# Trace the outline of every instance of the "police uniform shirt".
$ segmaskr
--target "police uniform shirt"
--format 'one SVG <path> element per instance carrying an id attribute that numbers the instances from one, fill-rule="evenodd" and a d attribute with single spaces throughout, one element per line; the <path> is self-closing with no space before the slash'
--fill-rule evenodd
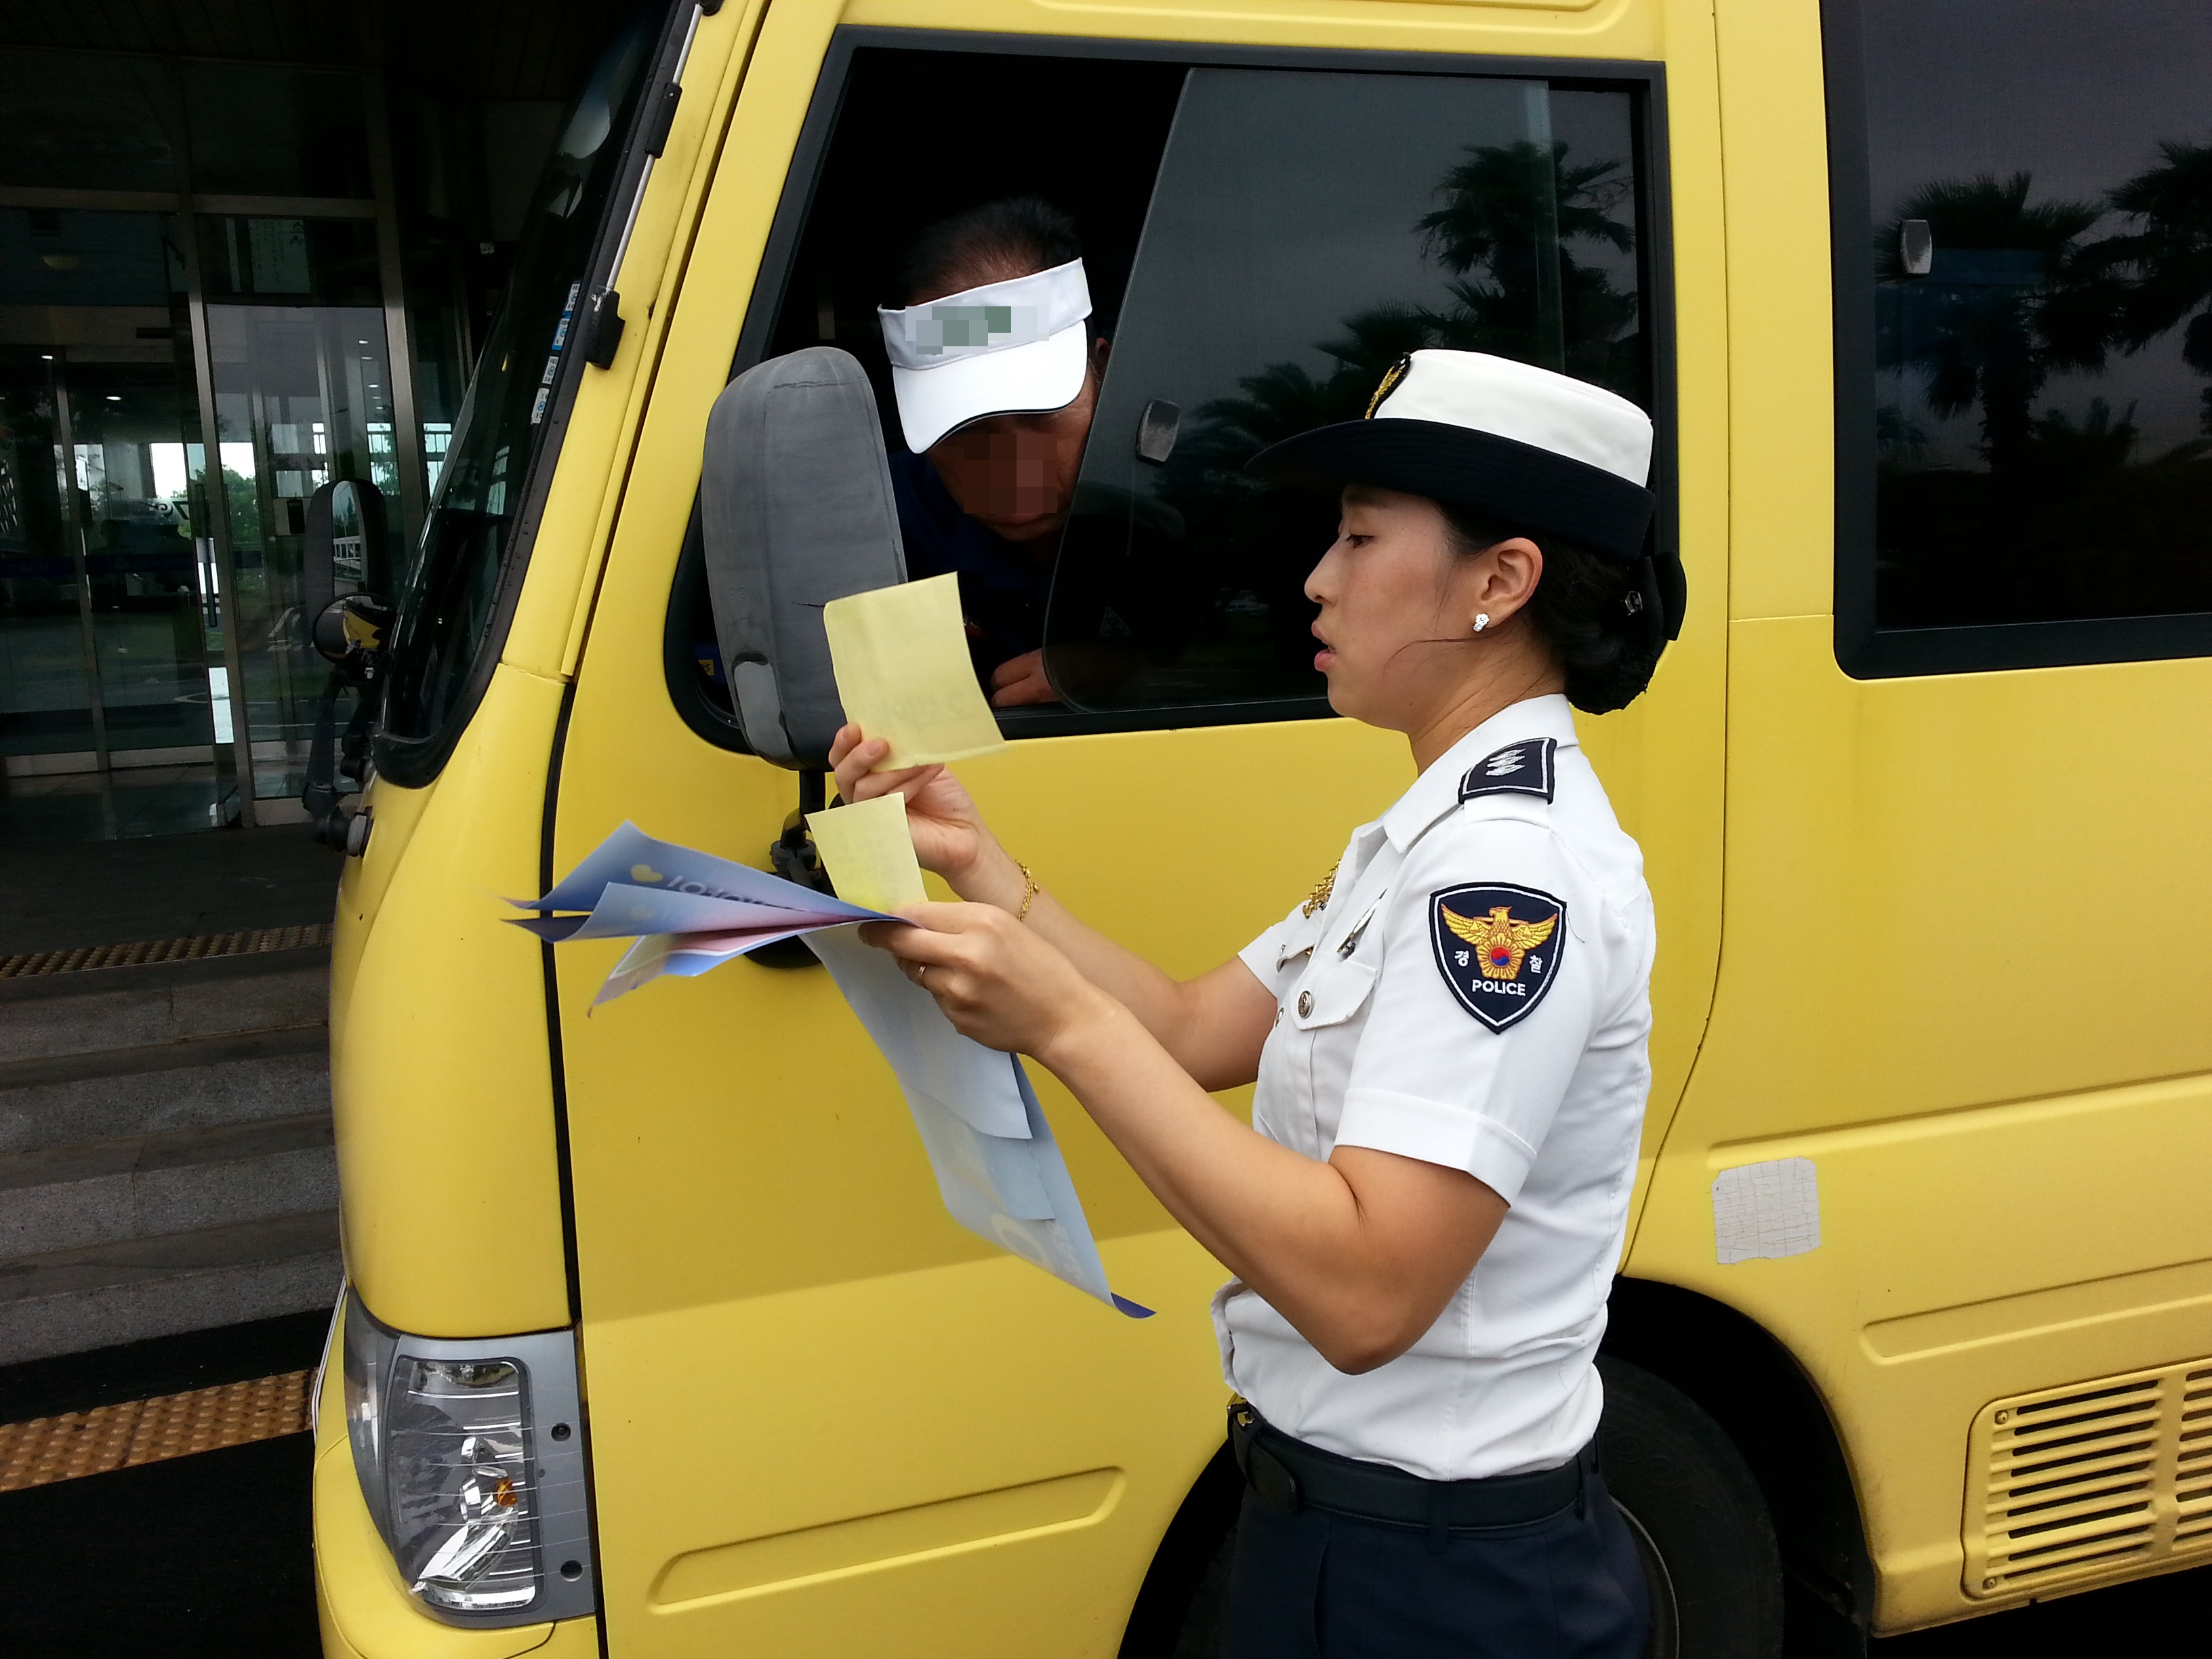
<path id="1" fill-rule="evenodd" d="M 1256 1293 L 1233 1279 L 1214 1299 L 1226 1380 L 1276 1428 L 1322 1449 L 1444 1480 L 1525 1473 L 1564 1464 L 1595 1433 L 1602 1396 L 1593 1362 L 1624 1235 L 1650 1074 L 1648 980 L 1656 945 L 1653 914 L 1638 846 L 1621 829 L 1576 738 L 1567 700 L 1551 695 L 1505 708 L 1442 756 L 1380 819 L 1355 831 L 1323 901 L 1303 905 L 1239 954 L 1279 1002 L 1260 1062 L 1253 1124 L 1270 1139 L 1319 1160 L 1340 1145 L 1371 1148 L 1469 1171 L 1510 1206 L 1495 1238 L 1430 1329 L 1401 1357 L 1359 1376 L 1337 1371 Z"/>

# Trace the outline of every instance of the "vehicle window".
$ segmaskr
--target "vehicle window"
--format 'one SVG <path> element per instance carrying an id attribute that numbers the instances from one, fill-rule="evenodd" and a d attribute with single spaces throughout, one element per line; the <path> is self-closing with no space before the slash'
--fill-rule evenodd
<path id="1" fill-rule="evenodd" d="M 1261 447 L 1322 422 L 1359 418 L 1387 368 L 1406 352 L 1429 345 L 1484 350 L 1573 374 L 1652 406 L 1639 273 L 1638 185 L 1632 93 L 1503 78 L 1198 67 L 1189 74 L 1116 330 L 1051 598 L 1046 665 L 1064 701 L 1079 709 L 1165 709 L 1286 701 L 1321 712 L 1304 579 L 1334 537 L 1334 502 L 1260 484 L 1242 470 Z"/>
<path id="2" fill-rule="evenodd" d="M 1327 714 L 1302 582 L 1334 536 L 1334 503 L 1260 485 L 1240 468 L 1263 444 L 1328 420 L 1357 418 L 1397 357 L 1423 345 L 1479 349 L 1566 370 L 1651 406 L 1639 66 L 1619 81 L 1564 83 L 1492 75 L 1347 71 L 1360 54 L 1313 54 L 1312 68 L 1254 68 L 1131 56 L 977 52 L 862 44 L 826 66 L 734 368 L 825 341 L 854 353 L 877 384 L 912 577 L 957 570 L 980 678 L 991 689 L 1043 655 L 1031 701 L 997 710 L 1008 736 Z M 902 253 L 924 228 L 987 203 L 1038 198 L 1073 221 L 1094 308 L 1090 325 L 1104 370 L 1060 532 L 1048 540 L 982 537 L 945 485 L 939 453 L 906 453 L 875 307 L 893 303 Z M 693 731 L 724 746 L 743 746 L 727 712 L 695 527 L 672 592 L 664 659 L 673 701 Z"/>
<path id="3" fill-rule="evenodd" d="M 2170 619 L 2212 611 L 2212 12 L 2191 0 L 2084 6 L 2076 0 L 1830 0 L 1831 64 L 1862 62 L 1856 86 L 1831 79 L 1831 122 L 1836 134 L 1839 415 L 1839 648 L 1853 672 L 1907 672 L 2212 652 L 2212 617 L 2182 629 Z"/>
<path id="4" fill-rule="evenodd" d="M 902 441 L 876 307 L 891 299 L 900 254 L 924 228 L 991 199 L 1036 196 L 1068 214 L 1079 234 L 1098 331 L 1110 334 L 1188 67 L 1181 63 L 865 46 L 827 64 L 810 125 L 835 110 L 834 125 L 818 136 L 819 175 L 805 189 L 812 159 L 804 142 L 792 180 L 804 193 L 785 205 L 794 223 L 787 252 L 772 243 L 752 314 L 769 319 L 757 331 L 750 322 L 734 369 L 822 343 L 852 352 L 872 378 L 894 465 L 921 477 Z M 723 747 L 741 747 L 715 644 L 696 509 L 672 594 L 664 655 L 672 702 L 692 730 Z M 1034 611 L 1013 620 L 1032 635 L 1018 645 L 1039 646 L 1054 547 L 1022 548 L 999 572 L 964 571 L 963 599 L 974 608 Z M 908 536 L 908 574 L 917 577 L 944 573 L 931 548 Z M 995 663 L 979 648 L 976 667 L 987 684 Z M 946 166 L 914 165 L 915 155 L 958 158 Z"/>
<path id="5" fill-rule="evenodd" d="M 375 754 L 379 771 L 404 785 L 428 782 L 478 695 L 499 600 L 527 549 L 520 531 L 534 470 L 547 453 L 573 353 L 574 322 L 590 280 L 589 262 L 611 207 L 637 100 L 651 61 L 660 9 L 638 8 L 619 25 L 572 112 L 539 185 L 502 304 L 488 335 L 449 441 L 422 539 L 403 588 Z"/>

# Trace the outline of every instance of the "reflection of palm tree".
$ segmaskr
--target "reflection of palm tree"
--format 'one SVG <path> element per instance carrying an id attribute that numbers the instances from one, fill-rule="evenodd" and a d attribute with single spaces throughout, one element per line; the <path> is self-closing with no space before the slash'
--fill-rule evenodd
<path id="1" fill-rule="evenodd" d="M 1457 309 L 1433 315 L 1441 343 L 1522 358 L 1553 368 L 1604 379 L 1609 345 L 1635 318 L 1635 297 L 1615 290 L 1604 271 L 1575 260 L 1568 245 L 1579 240 L 1600 243 L 1624 254 L 1634 251 L 1633 230 L 1611 216 L 1631 190 L 1618 159 L 1570 166 L 1564 141 L 1544 147 L 1525 141 L 1510 145 L 1473 147 L 1438 187 L 1447 204 L 1419 222 L 1432 254 L 1457 280 L 1449 287 Z"/>
<path id="2" fill-rule="evenodd" d="M 2054 374 L 2103 368 L 2112 351 L 2140 352 L 2183 325 L 2182 357 L 2201 374 L 2212 368 L 2212 146 L 2166 141 L 2160 162 L 2094 201 L 2030 203 L 2030 175 L 1937 181 L 1917 190 L 1875 237 L 1882 321 L 1881 368 L 1917 368 L 1927 408 L 1945 417 L 1979 407 L 1986 471 L 1950 469 L 1932 459 L 1901 407 L 1877 410 L 1875 434 L 1884 482 L 1877 497 L 1878 617 L 1885 625 L 2021 622 L 2204 610 L 2206 606 L 2212 441 L 2200 441 L 2141 458 L 2135 411 L 2093 397 L 2080 414 L 2036 406 Z M 1899 262 L 1901 221 L 1927 219 L 1936 255 L 1929 276 L 1908 279 Z M 2092 228 L 2115 211 L 2136 221 L 2122 234 L 2093 239 Z"/>
<path id="3" fill-rule="evenodd" d="M 1359 418 L 1382 374 L 1402 356 L 1429 346 L 1480 350 L 1559 368 L 1645 403 L 1636 295 L 1616 289 L 1606 270 L 1576 259 L 1567 244 L 1590 241 L 1624 254 L 1634 252 L 1634 229 L 1612 216 L 1632 194 L 1632 182 L 1618 160 L 1571 164 L 1565 143 L 1470 146 L 1436 187 L 1444 204 L 1417 222 L 1429 253 L 1452 277 L 1443 307 L 1387 303 L 1344 318 L 1340 337 L 1315 343 L 1331 366 L 1320 376 L 1293 362 L 1278 362 L 1238 381 L 1243 395 L 1201 404 L 1168 462 L 1158 493 L 1185 514 L 1194 546 L 1250 550 L 1258 557 L 1280 544 L 1279 526 L 1244 510 L 1266 488 L 1243 472 L 1243 463 L 1262 447 L 1325 423 Z"/>
<path id="4" fill-rule="evenodd" d="M 1895 219 L 1876 234 L 1877 275 L 1899 287 L 1908 306 L 1923 292 L 1937 302 L 1935 316 L 1905 314 L 1927 326 L 1904 328 L 1898 354 L 1926 373 L 1925 400 L 1938 416 L 1956 416 L 1980 404 L 1984 451 L 1993 470 L 2007 470 L 2021 462 L 2033 440 L 2033 405 L 2051 373 L 2062 368 L 2100 367 L 2112 299 L 2099 261 L 2085 257 L 2077 240 L 2105 211 L 2098 203 L 2028 202 L 2032 175 L 2018 172 L 2002 181 L 1992 175 L 1925 184 L 1905 200 Z M 1902 222 L 1927 221 L 1939 261 L 1931 291 L 1905 288 L 1899 253 Z"/>
<path id="5" fill-rule="evenodd" d="M 2118 304 L 2113 335 L 2116 344 L 2133 354 L 2187 319 L 2181 347 L 2183 360 L 2201 374 L 2212 375 L 2212 144 L 2166 140 L 2159 146 L 2165 161 L 2109 192 L 2112 207 L 2141 220 L 2140 230 L 2096 243 L 2092 251 L 2107 266 L 2127 270 L 2130 277 Z M 2204 428 L 2212 432 L 2212 387 L 2203 393 Z"/>

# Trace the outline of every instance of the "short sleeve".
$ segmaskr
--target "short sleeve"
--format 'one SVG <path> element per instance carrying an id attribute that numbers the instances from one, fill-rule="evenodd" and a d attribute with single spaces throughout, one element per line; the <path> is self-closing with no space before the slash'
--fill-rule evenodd
<path id="1" fill-rule="evenodd" d="M 1468 1171 L 1513 1203 L 1558 1113 L 1595 1027 L 1607 973 L 1598 896 L 1577 863 L 1542 822 L 1463 817 L 1434 830 L 1413 848 L 1392 890 L 1384 955 L 1352 1068 L 1335 1143 L 1387 1152 Z"/>
<path id="2" fill-rule="evenodd" d="M 1302 966 L 1294 955 L 1285 960 L 1294 935 L 1300 927 L 1310 926 L 1302 902 L 1237 954 L 1267 991 L 1279 1001 Z"/>

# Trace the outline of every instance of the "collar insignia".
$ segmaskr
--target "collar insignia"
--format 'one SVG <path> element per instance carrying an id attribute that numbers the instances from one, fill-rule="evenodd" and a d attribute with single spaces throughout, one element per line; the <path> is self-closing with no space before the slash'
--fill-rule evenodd
<path id="1" fill-rule="evenodd" d="M 1326 907 L 1332 895 L 1334 880 L 1340 865 L 1334 865 L 1316 886 L 1301 907 L 1301 915 L 1310 918 Z"/>
<path id="2" fill-rule="evenodd" d="M 1432 893 L 1429 904 L 1432 943 L 1438 968 L 1454 996 L 1467 1011 L 1492 1031 L 1502 1031 L 1531 1014 L 1555 978 L 1565 943 L 1563 902 L 1547 893 L 1510 884 L 1458 885 Z"/>
<path id="3" fill-rule="evenodd" d="M 1463 775 L 1458 787 L 1458 799 L 1462 803 L 1477 797 L 1514 793 L 1537 797 L 1549 802 L 1554 799 L 1554 759 L 1557 740 L 1546 738 L 1506 745 L 1480 761 Z"/>

